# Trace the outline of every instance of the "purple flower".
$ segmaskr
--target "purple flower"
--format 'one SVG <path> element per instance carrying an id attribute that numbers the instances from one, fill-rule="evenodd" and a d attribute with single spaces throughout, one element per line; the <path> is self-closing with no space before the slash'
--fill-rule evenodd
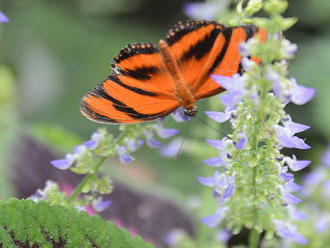
<path id="1" fill-rule="evenodd" d="M 221 165 L 228 165 L 228 155 L 227 150 L 228 146 L 232 144 L 232 141 L 229 139 L 225 138 L 221 140 L 215 140 L 209 139 L 207 140 L 208 144 L 214 147 L 220 151 L 220 153 L 219 157 L 209 158 L 211 159 L 204 160 L 204 163 L 211 166 L 217 167 Z"/>
<path id="2" fill-rule="evenodd" d="M 296 192 L 300 191 L 303 187 L 297 184 L 292 181 L 290 181 L 284 184 L 285 191 L 286 190 L 288 192 Z"/>
<path id="3" fill-rule="evenodd" d="M 211 111 L 207 111 L 205 112 L 208 117 L 217 122 L 222 123 L 230 119 L 230 115 L 231 116 L 229 112 L 225 112 Z"/>
<path id="4" fill-rule="evenodd" d="M 204 224 L 210 227 L 215 227 L 219 224 L 223 217 L 222 215 L 216 214 L 212 214 L 214 215 L 207 216 L 202 218 L 201 221 Z"/>
<path id="5" fill-rule="evenodd" d="M 291 96 L 290 98 L 292 102 L 298 105 L 302 105 L 306 103 L 312 99 L 314 97 L 315 93 L 315 89 L 306 87 L 304 86 L 298 85 L 295 79 L 293 77 L 291 80 L 293 86 L 291 90 Z"/>
<path id="6" fill-rule="evenodd" d="M 4 13 L 0 11 L 0 23 L 6 23 L 10 21 L 8 17 L 5 15 L 4 14 Z"/>
<path id="7" fill-rule="evenodd" d="M 95 150 L 98 146 L 101 141 L 104 137 L 104 135 L 99 132 L 96 132 L 92 134 L 91 139 L 83 143 L 83 144 L 91 150 Z"/>
<path id="8" fill-rule="evenodd" d="M 282 121 L 285 128 L 289 130 L 293 134 L 299 133 L 309 129 L 310 127 L 306 125 L 298 123 L 292 121 L 290 116 L 288 114 L 286 117 L 286 120 Z"/>
<path id="9" fill-rule="evenodd" d="M 302 200 L 295 196 L 289 193 L 285 193 L 284 191 L 283 198 L 284 204 L 297 204 L 301 202 L 302 202 Z"/>
<path id="10" fill-rule="evenodd" d="M 160 138 L 166 139 L 175 135 L 179 132 L 179 130 L 173 129 L 171 129 L 165 128 L 159 125 L 155 125 L 154 127 L 156 132 Z"/>
<path id="11" fill-rule="evenodd" d="M 324 199 L 329 199 L 330 193 L 330 179 L 329 179 L 325 181 L 322 186 L 322 195 Z"/>
<path id="12" fill-rule="evenodd" d="M 224 193 L 223 194 L 222 199 L 225 199 L 231 197 L 235 189 L 235 184 L 228 184 L 228 186 L 226 188 Z"/>
<path id="13" fill-rule="evenodd" d="M 161 146 L 161 143 L 155 139 L 151 138 L 146 140 L 147 144 L 150 148 L 157 148 Z"/>
<path id="14" fill-rule="evenodd" d="M 133 159 L 127 152 L 126 148 L 123 146 L 119 146 L 116 148 L 119 158 L 120 162 L 123 164 L 128 164 L 132 162 L 133 160 Z"/>
<path id="15" fill-rule="evenodd" d="M 73 153 L 66 154 L 64 159 L 60 159 L 51 161 L 51 165 L 57 168 L 62 170 L 66 170 L 72 166 L 86 150 L 87 149 L 85 145 L 75 146 Z"/>
<path id="16" fill-rule="evenodd" d="M 321 160 L 324 165 L 329 166 L 330 166 L 330 145 L 324 153 Z"/>
<path id="17" fill-rule="evenodd" d="M 164 242 L 170 247 L 177 247 L 177 246 L 181 239 L 185 235 L 183 230 L 181 229 L 173 229 L 169 233 L 168 232 L 164 238 Z"/>
<path id="18" fill-rule="evenodd" d="M 325 168 L 317 168 L 308 173 L 307 175 L 303 177 L 303 185 L 304 189 L 303 192 L 305 195 L 309 195 L 314 191 L 315 187 L 323 181 L 325 177 L 326 173 L 327 172 L 323 169 Z"/>
<path id="19" fill-rule="evenodd" d="M 138 139 L 137 142 L 138 146 L 141 147 L 142 147 L 142 146 L 144 143 L 145 142 L 141 139 Z"/>
<path id="20" fill-rule="evenodd" d="M 276 131 L 278 139 L 280 146 L 288 148 L 306 149 L 310 149 L 311 147 L 304 142 L 305 141 L 295 136 L 293 136 L 294 134 L 288 127 L 278 126 L 276 127 Z"/>
<path id="21" fill-rule="evenodd" d="M 292 159 L 288 157 L 286 158 L 286 162 L 289 167 L 292 171 L 299 171 L 303 169 L 309 165 L 312 162 L 308 160 L 297 160 L 295 156 L 294 155 Z"/>
<path id="22" fill-rule="evenodd" d="M 160 148 L 160 153 L 162 156 L 172 158 L 177 156 L 178 155 L 181 148 L 183 144 L 183 140 L 179 138 L 178 139 L 172 140 L 169 144 L 165 145 Z"/>
<path id="23" fill-rule="evenodd" d="M 296 230 L 296 227 L 284 222 L 280 220 L 275 220 L 273 221 L 276 227 L 276 231 L 278 235 L 282 238 L 293 240 L 295 242 L 299 244 L 308 244 L 308 240 Z"/>
<path id="24" fill-rule="evenodd" d="M 319 232 L 326 232 L 324 231 L 328 230 L 330 218 L 328 214 L 329 213 L 324 213 L 320 215 L 317 220 L 315 224 L 315 229 Z"/>
<path id="25" fill-rule="evenodd" d="M 205 217 L 200 220 L 202 223 L 210 227 L 215 227 L 220 223 L 223 218 L 225 213 L 228 210 L 225 208 L 218 208 L 215 214 L 208 216 Z"/>
<path id="26" fill-rule="evenodd" d="M 209 187 L 222 186 L 224 185 L 225 176 L 216 171 L 212 177 L 199 177 L 197 178 L 200 183 L 204 185 Z"/>
<path id="27" fill-rule="evenodd" d="M 75 160 L 75 159 L 71 154 L 67 154 L 65 157 L 65 159 L 62 159 L 54 160 L 50 162 L 52 166 L 56 167 L 57 168 L 62 170 L 66 170 L 71 167 Z"/>
<path id="28" fill-rule="evenodd" d="M 107 200 L 103 201 L 104 200 L 100 197 L 96 198 L 92 203 L 92 207 L 98 212 L 101 212 L 107 209 L 112 203 L 112 201 L 111 200 Z"/>
<path id="29" fill-rule="evenodd" d="M 248 57 L 243 57 L 241 62 L 244 70 L 247 71 L 249 71 L 252 67 L 253 66 L 256 64 L 253 60 L 246 58 Z"/>
<path id="30" fill-rule="evenodd" d="M 236 143 L 236 148 L 239 150 L 244 149 L 247 143 L 247 139 L 245 138 L 241 138 L 237 144 Z"/>
<path id="31" fill-rule="evenodd" d="M 213 157 L 215 158 L 210 158 L 203 161 L 206 164 L 210 166 L 216 167 L 220 166 L 224 164 L 224 160 L 220 157 Z"/>
<path id="32" fill-rule="evenodd" d="M 231 77 L 218 75 L 211 75 L 211 78 L 216 82 L 222 87 L 226 89 L 227 91 L 226 93 L 221 95 L 221 99 L 224 105 L 228 107 L 232 107 L 236 105 L 240 101 L 244 94 L 245 90 L 244 83 L 245 83 L 243 79 L 237 74 L 235 74 L 235 75 Z"/>
<path id="33" fill-rule="evenodd" d="M 295 220 L 305 220 L 307 219 L 307 215 L 304 213 L 298 210 L 293 206 L 292 205 L 288 205 L 287 207 L 289 212 L 290 217 Z"/>
<path id="34" fill-rule="evenodd" d="M 298 50 L 298 46 L 296 44 L 292 43 L 288 40 L 287 39 L 283 39 L 282 42 L 282 47 L 284 55 L 288 57 L 293 57 L 297 51 Z"/>
<path id="35" fill-rule="evenodd" d="M 235 180 L 234 176 L 229 176 L 225 174 L 220 174 L 220 173 L 216 171 L 212 177 L 200 177 L 199 176 L 198 181 L 202 184 L 209 187 L 215 187 L 214 192 L 216 196 L 216 197 L 220 202 L 230 197 L 233 193 L 235 189 Z"/>
<path id="36" fill-rule="evenodd" d="M 197 20 L 212 20 L 215 16 L 215 15 L 223 4 L 216 2 L 196 3 L 189 2 L 184 4 L 183 10 L 186 15 L 191 18 L 193 18 Z"/>
<path id="37" fill-rule="evenodd" d="M 126 145 L 130 152 L 131 151 L 133 152 L 136 151 L 137 149 L 136 143 L 134 139 L 129 139 L 126 141 Z"/>
<path id="38" fill-rule="evenodd" d="M 145 131 L 144 134 L 147 145 L 151 148 L 156 148 L 160 147 L 161 143 L 155 139 L 153 137 L 153 133 L 150 131 Z"/>
<path id="39" fill-rule="evenodd" d="M 282 82 L 280 76 L 280 74 L 272 69 L 268 67 L 265 75 L 265 79 L 266 79 L 272 82 L 272 88 L 275 95 L 276 96 L 278 97 L 281 96 L 282 92 Z"/>
<path id="40" fill-rule="evenodd" d="M 187 121 L 191 119 L 191 117 L 186 116 L 184 113 L 184 111 L 182 107 L 177 108 L 172 114 L 171 114 L 174 120 L 178 122 L 183 122 Z"/>
<path id="41" fill-rule="evenodd" d="M 221 229 L 221 230 L 217 232 L 216 237 L 216 238 L 220 243 L 225 244 L 227 243 L 232 236 L 232 232 L 228 231 L 230 230 L 225 229 Z"/>
<path id="42" fill-rule="evenodd" d="M 242 56 L 248 56 L 250 55 L 250 51 L 252 48 L 257 42 L 257 40 L 253 38 L 251 38 L 246 42 L 241 42 L 239 45 L 239 51 Z"/>
<path id="43" fill-rule="evenodd" d="M 294 177 L 293 174 L 289 173 L 281 173 L 280 176 L 285 182 L 289 182 L 293 181 Z"/>

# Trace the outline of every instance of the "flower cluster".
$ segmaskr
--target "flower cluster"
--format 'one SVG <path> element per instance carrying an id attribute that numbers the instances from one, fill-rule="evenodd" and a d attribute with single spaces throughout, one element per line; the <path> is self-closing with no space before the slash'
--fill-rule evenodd
<path id="1" fill-rule="evenodd" d="M 227 90 L 220 98 L 225 108 L 224 112 L 211 111 L 206 112 L 207 116 L 219 123 L 230 121 L 233 132 L 220 140 L 207 140 L 208 144 L 218 149 L 218 156 L 205 160 L 204 164 L 218 168 L 212 177 L 198 177 L 200 183 L 213 189 L 213 194 L 218 204 L 216 213 L 203 218 L 202 222 L 211 227 L 217 226 L 220 222 L 234 233 L 238 233 L 243 226 L 250 228 L 258 232 L 265 230 L 267 236 L 272 236 L 275 231 L 280 237 L 289 239 L 300 244 L 307 244 L 307 239 L 299 233 L 292 220 L 301 220 L 306 218 L 305 214 L 297 210 L 295 205 L 302 201 L 293 194 L 302 188 L 294 182 L 294 176 L 290 171 L 300 171 L 309 165 L 310 161 L 297 159 L 293 154 L 292 158 L 281 153 L 282 148 L 310 149 L 309 145 L 301 138 L 295 135 L 308 129 L 308 126 L 292 121 L 291 116 L 284 112 L 285 106 L 290 102 L 299 105 L 307 103 L 315 94 L 314 89 L 300 85 L 292 78 L 287 77 L 287 64 L 286 59 L 292 58 L 297 49 L 296 45 L 283 38 L 272 35 L 264 43 L 260 43 L 257 38 L 252 38 L 240 46 L 240 51 L 243 57 L 242 62 L 244 71 L 243 75 L 236 74 L 231 77 L 212 75 L 213 80 Z M 262 59 L 263 63 L 259 65 L 248 58 L 257 56 Z M 276 53 L 272 54 L 274 46 L 278 48 Z M 267 32 L 272 33 L 271 29 Z"/>
<path id="2" fill-rule="evenodd" d="M 126 136 L 120 144 L 116 144 L 115 147 L 112 147 L 113 137 L 107 133 L 106 129 L 100 129 L 93 134 L 89 140 L 78 146 L 74 147 L 73 152 L 66 154 L 65 158 L 51 161 L 51 164 L 55 167 L 62 170 L 66 170 L 75 166 L 74 171 L 84 174 L 88 168 L 86 165 L 86 161 L 90 161 L 93 155 L 93 151 L 96 155 L 107 156 L 117 154 L 121 163 L 126 164 L 132 162 L 133 158 L 129 153 L 135 151 L 145 143 L 152 148 L 158 148 L 161 144 L 158 140 L 154 138 L 154 132 L 161 138 L 165 139 L 175 135 L 180 131 L 175 129 L 165 128 L 160 124 L 151 125 L 151 128 L 143 130 L 141 133 L 141 138 L 134 135 L 135 137 Z M 77 170 L 78 167 L 81 170 Z"/>
<path id="3" fill-rule="evenodd" d="M 87 208 L 83 206 L 91 205 L 98 211 L 105 208 L 108 203 L 103 201 L 100 195 L 109 193 L 113 190 L 110 178 L 100 171 L 101 166 L 106 159 L 111 156 L 118 156 L 119 160 L 123 165 L 133 161 L 131 154 L 145 143 L 150 147 L 157 148 L 162 144 L 154 137 L 156 133 L 160 137 L 165 139 L 177 134 L 179 130 L 173 129 L 165 128 L 159 123 L 157 124 L 151 124 L 147 127 L 143 127 L 136 125 L 125 126 L 121 127 L 122 131 L 120 135 L 116 138 L 111 135 L 104 129 L 100 129 L 96 132 L 92 134 L 91 138 L 87 141 L 75 147 L 72 153 L 66 154 L 64 158 L 51 161 L 51 164 L 58 169 L 65 170 L 70 169 L 72 172 L 86 175 L 82 181 L 72 193 L 68 194 L 68 203 L 74 199 L 81 193 L 89 193 L 80 198 L 73 204 L 81 208 Z M 67 202 L 63 201 L 57 201 L 58 204 L 64 204 Z M 57 198 L 62 199 L 62 197 Z"/>
<path id="4" fill-rule="evenodd" d="M 54 204 L 65 204 L 65 197 L 72 193 L 72 187 L 68 185 L 59 185 L 53 181 L 47 180 L 46 184 L 44 189 L 39 189 L 31 196 L 28 198 L 36 202 L 43 200 L 48 200 L 49 203 Z M 86 206 L 88 203 L 85 201 L 80 201 L 80 205 L 74 206 L 80 211 L 85 211 L 89 214 L 94 216 L 95 212 L 101 212 L 105 210 L 112 204 L 112 200 L 103 200 L 102 197 L 97 197 L 97 198 L 90 200 L 91 206 Z"/>

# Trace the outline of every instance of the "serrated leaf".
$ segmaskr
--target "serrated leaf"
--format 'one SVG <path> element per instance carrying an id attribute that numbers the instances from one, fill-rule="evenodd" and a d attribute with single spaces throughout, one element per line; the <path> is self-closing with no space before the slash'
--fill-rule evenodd
<path id="1" fill-rule="evenodd" d="M 152 248 L 153 246 L 149 243 L 144 242 L 140 236 L 132 236 L 126 229 L 119 229 L 116 225 L 109 221 L 105 221 L 96 215 L 92 217 L 85 212 L 79 212 L 75 209 L 56 205 L 50 206 L 47 202 L 43 201 L 36 203 L 31 200 L 25 200 L 11 199 L 4 202 L 0 202 L 0 247 L 16 247 L 16 244 L 21 243 L 26 247 L 63 247 L 67 248 L 72 247 L 96 247 L 119 248 L 123 247 L 128 248 Z"/>

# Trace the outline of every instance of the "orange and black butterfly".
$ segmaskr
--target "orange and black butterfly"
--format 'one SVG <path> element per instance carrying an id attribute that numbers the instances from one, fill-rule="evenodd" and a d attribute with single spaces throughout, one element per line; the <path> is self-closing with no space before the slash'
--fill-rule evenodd
<path id="1" fill-rule="evenodd" d="M 184 108 L 184 114 L 191 117 L 197 114 L 196 101 L 222 92 L 224 89 L 210 77 L 210 74 L 217 74 L 225 76 L 231 76 L 236 73 L 242 73 L 241 57 L 239 53 L 239 44 L 257 35 L 262 40 L 266 39 L 266 32 L 252 25 L 248 25 L 232 27 L 226 27 L 216 22 L 210 21 L 188 21 L 179 23 L 170 29 L 165 39 L 159 41 L 159 46 L 149 43 L 141 43 L 131 44 L 119 52 L 112 65 L 112 75 L 86 94 L 81 101 L 80 111 L 89 119 L 97 122 L 114 124 L 143 122 L 167 116 L 180 106 Z M 257 58 L 251 58 L 257 62 L 259 62 Z"/>

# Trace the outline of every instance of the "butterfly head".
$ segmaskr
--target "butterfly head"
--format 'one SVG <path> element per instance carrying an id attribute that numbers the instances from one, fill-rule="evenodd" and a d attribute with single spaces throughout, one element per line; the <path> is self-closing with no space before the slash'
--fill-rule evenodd
<path id="1" fill-rule="evenodd" d="M 194 117 L 197 113 L 197 106 L 195 105 L 186 105 L 188 106 L 184 106 L 183 111 L 184 109 L 184 115 L 188 117 Z"/>

